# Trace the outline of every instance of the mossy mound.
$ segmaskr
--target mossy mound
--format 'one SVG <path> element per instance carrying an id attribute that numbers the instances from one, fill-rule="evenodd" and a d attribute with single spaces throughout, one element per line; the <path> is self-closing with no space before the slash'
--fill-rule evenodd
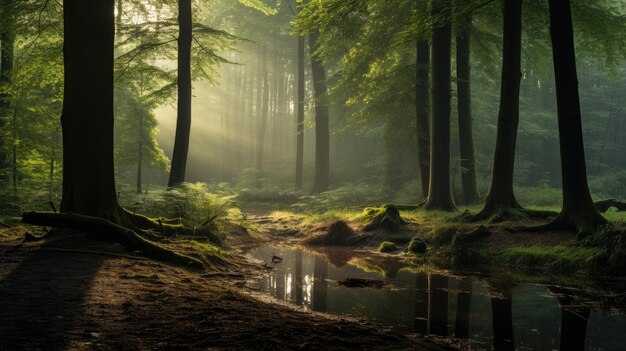
<path id="1" fill-rule="evenodd" d="M 351 227 L 344 221 L 339 220 L 339 221 L 334 222 L 327 227 L 326 233 L 319 235 L 307 240 L 304 244 L 316 246 L 314 245 L 345 246 L 350 246 L 355 244 L 364 237 L 357 235 Z"/>
<path id="2" fill-rule="evenodd" d="M 421 237 L 416 236 L 411 239 L 411 240 L 407 248 L 408 252 L 408 253 L 417 255 L 418 254 L 424 254 L 427 250 L 427 246 L 425 242 Z"/>
<path id="3" fill-rule="evenodd" d="M 371 231 L 381 229 L 394 232 L 400 230 L 403 226 L 407 224 L 401 217 L 398 209 L 394 207 L 372 208 L 371 207 L 364 210 L 364 216 L 369 222 L 363 227 L 363 231 Z"/>
<path id="4" fill-rule="evenodd" d="M 378 252 L 385 253 L 394 252 L 399 250 L 397 246 L 392 242 L 387 242 L 387 241 L 381 243 L 378 248 Z"/>

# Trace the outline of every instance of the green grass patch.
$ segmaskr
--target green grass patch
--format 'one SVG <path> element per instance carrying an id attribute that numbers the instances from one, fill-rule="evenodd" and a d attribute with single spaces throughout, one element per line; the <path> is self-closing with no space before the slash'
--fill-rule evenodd
<path id="1" fill-rule="evenodd" d="M 553 271 L 570 272 L 585 270 L 589 267 L 588 259 L 598 252 L 598 248 L 581 247 L 558 245 L 556 246 L 539 246 L 517 247 L 508 248 L 502 251 L 500 258 L 504 260 L 504 263 L 516 266 L 526 267 L 531 269 L 536 268 L 547 268 Z"/>

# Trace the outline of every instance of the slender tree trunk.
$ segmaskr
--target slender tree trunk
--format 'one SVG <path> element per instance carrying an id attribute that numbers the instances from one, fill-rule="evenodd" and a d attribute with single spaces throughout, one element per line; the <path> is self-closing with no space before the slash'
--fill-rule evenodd
<path id="1" fill-rule="evenodd" d="M 143 113 L 143 109 L 136 109 L 138 118 L 138 133 L 137 156 L 137 162 L 136 185 L 136 190 L 137 194 L 142 194 L 142 171 L 143 165 L 142 167 L 143 159 L 143 121 L 144 117 Z"/>
<path id="2" fill-rule="evenodd" d="M 309 45 L 312 58 L 312 62 L 311 60 L 315 101 L 315 172 L 314 185 L 312 190 L 312 194 L 317 194 L 329 190 L 330 165 L 329 108 L 326 101 L 326 95 L 327 91 L 326 82 L 326 73 L 321 61 L 315 54 L 319 46 L 318 39 L 319 33 L 316 31 L 309 33 Z"/>
<path id="3" fill-rule="evenodd" d="M 296 134 L 296 181 L 296 189 L 302 189 L 303 182 L 304 144 L 304 110 L 305 88 L 305 36 L 298 36 L 298 60 L 297 93 Z"/>
<path id="4" fill-rule="evenodd" d="M 561 213 L 553 222 L 575 230 L 582 235 L 590 234 L 608 223 L 595 208 L 588 187 L 579 95 L 570 0 L 549 0 L 550 14 L 550 30 L 552 42 L 556 89 L 561 163 L 563 190 L 563 207 Z"/>
<path id="5" fill-rule="evenodd" d="M 192 94 L 191 71 L 192 18 L 192 9 L 191 0 L 178 0 L 179 10 L 178 65 L 178 102 L 176 131 L 172 159 L 170 175 L 168 185 L 170 187 L 185 181 L 185 176 L 191 125 L 191 110 Z"/>
<path id="6" fill-rule="evenodd" d="M 461 167 L 462 202 L 466 204 L 472 204 L 478 202 L 480 198 L 478 193 L 474 144 L 473 135 L 473 127 L 471 101 L 471 97 L 470 74 L 471 70 L 470 59 L 470 35 L 472 20 L 472 14 L 470 13 L 457 24 L 456 49 L 458 106 L 459 140 L 460 147 Z"/>
<path id="7" fill-rule="evenodd" d="M 435 209 L 447 211 L 452 211 L 456 208 L 452 198 L 450 174 L 450 123 L 451 71 L 451 26 L 450 22 L 451 8 L 451 0 L 434 0 L 432 7 L 432 15 L 438 17 L 443 17 L 447 24 L 433 30 L 432 39 L 432 61 L 431 107 L 432 115 L 431 128 L 429 194 L 425 204 L 425 209 Z"/>
<path id="8" fill-rule="evenodd" d="M 501 90 L 493 168 L 490 187 L 484 207 L 477 217 L 486 218 L 496 214 L 518 210 L 522 209 L 515 197 L 513 189 L 513 181 L 517 132 L 519 121 L 519 96 L 521 76 L 521 58 L 522 0 L 504 0 L 503 13 L 503 59 L 501 81 Z"/>
<path id="9" fill-rule="evenodd" d="M 63 110 L 61 119 L 63 132 L 63 158 L 64 162 L 62 212 L 72 212 L 111 219 L 119 219 L 119 207 L 116 196 L 114 176 L 113 135 L 113 104 L 114 0 L 95 0 L 87 2 L 83 0 L 64 0 L 64 61 L 65 69 Z"/>
<path id="10" fill-rule="evenodd" d="M 5 86 L 10 84 L 14 62 L 14 35 L 11 31 L 12 21 L 9 20 L 3 25 L 6 26 L 6 31 L 0 34 L 0 85 Z M 0 130 L 4 129 L 6 122 L 9 118 L 11 113 L 10 96 L 5 92 L 0 95 Z M 3 134 L 0 134 L 0 180 L 8 178 L 7 167 L 8 169 L 7 141 L 2 138 Z M 3 19 L 9 19 L 11 15 L 12 2 L 8 1 L 0 7 L 1 13 Z"/>
<path id="11" fill-rule="evenodd" d="M 262 69 L 261 73 L 262 79 L 262 102 L 260 119 L 258 128 L 256 156 L 256 166 L 257 170 L 263 170 L 265 138 L 269 114 L 270 93 L 271 94 L 268 77 L 267 56 L 266 47 L 263 47 L 262 58 Z"/>
<path id="12" fill-rule="evenodd" d="M 430 172 L 430 125 L 429 121 L 430 113 L 429 81 L 430 61 L 430 49 L 428 40 L 421 40 L 417 42 L 417 58 L 416 81 L 416 115 L 418 158 L 419 165 L 422 199 L 425 199 L 428 195 Z"/>
<path id="13" fill-rule="evenodd" d="M 17 162 L 18 144 L 18 126 L 17 109 L 13 107 L 12 124 L 12 142 L 13 140 L 12 147 L 12 183 L 14 194 L 17 195 L 18 166 Z"/>

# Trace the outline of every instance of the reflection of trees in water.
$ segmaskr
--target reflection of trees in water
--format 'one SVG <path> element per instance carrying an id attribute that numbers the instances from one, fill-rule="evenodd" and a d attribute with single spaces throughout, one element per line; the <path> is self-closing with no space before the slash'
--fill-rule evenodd
<path id="1" fill-rule="evenodd" d="M 327 290 L 328 284 L 326 280 L 327 278 L 328 270 L 327 261 L 323 258 L 315 255 L 314 262 L 314 273 L 313 294 L 312 309 L 315 311 L 325 312 L 327 308 Z"/>
<path id="2" fill-rule="evenodd" d="M 514 350 L 513 331 L 512 308 L 512 284 L 504 281 L 490 281 L 489 284 L 492 315 L 494 349 L 497 351 L 504 350 Z"/>
<path id="3" fill-rule="evenodd" d="M 556 294 L 559 301 L 561 312 L 561 326 L 560 345 L 559 349 L 563 351 L 570 351 L 584 350 L 588 320 L 590 315 L 590 307 L 577 301 L 573 296 L 564 294 L 558 287 L 550 287 L 550 291 Z"/>
<path id="4" fill-rule="evenodd" d="M 471 300 L 473 284 L 472 279 L 468 277 L 461 277 L 459 280 L 459 290 L 457 298 L 457 306 L 455 328 L 455 337 L 466 339 L 469 337 L 469 326 L 470 318 Z"/>
<path id="5" fill-rule="evenodd" d="M 448 285 L 449 279 L 447 276 L 439 275 L 430 275 L 429 280 L 429 333 L 434 335 L 447 336 L 448 332 Z"/>
<path id="6" fill-rule="evenodd" d="M 302 262 L 302 250 L 298 249 L 295 252 L 295 257 L 294 262 L 295 260 L 294 278 L 292 282 L 293 287 L 292 289 L 295 294 L 295 303 L 298 305 L 302 305 L 303 301 L 303 285 Z"/>
<path id="7" fill-rule="evenodd" d="M 415 301 L 415 305 L 414 328 L 416 333 L 425 334 L 428 332 L 428 275 L 424 273 L 417 273 L 416 276 Z"/>

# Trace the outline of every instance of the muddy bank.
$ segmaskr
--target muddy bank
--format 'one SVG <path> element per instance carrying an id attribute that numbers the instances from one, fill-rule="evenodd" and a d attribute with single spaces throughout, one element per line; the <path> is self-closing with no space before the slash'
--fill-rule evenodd
<path id="1" fill-rule="evenodd" d="M 78 238 L 54 243 L 16 247 L 17 242 L 3 242 L 0 246 L 0 318 L 0 350 L 62 350 L 170 349 L 187 350 L 225 349 L 249 350 L 306 349 L 310 350 L 385 349 L 440 350 L 449 348 L 436 345 L 433 341 L 402 335 L 381 329 L 371 324 L 298 311 L 284 306 L 259 301 L 246 294 L 246 281 L 237 277 L 251 273 L 241 269 L 222 272 L 189 271 L 143 259 L 125 258 L 97 253 L 129 254 L 115 245 Z"/>

